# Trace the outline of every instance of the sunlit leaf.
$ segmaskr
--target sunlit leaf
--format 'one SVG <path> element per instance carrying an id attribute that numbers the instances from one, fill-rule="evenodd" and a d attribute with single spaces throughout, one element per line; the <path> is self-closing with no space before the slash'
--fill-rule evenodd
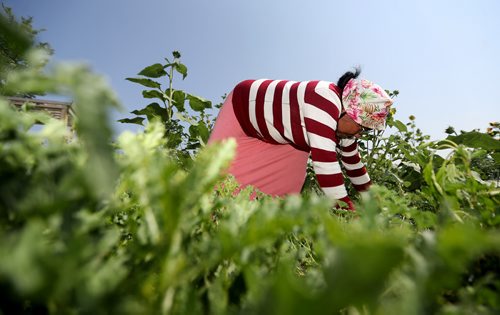
<path id="1" fill-rule="evenodd" d="M 399 120 L 394 120 L 394 126 L 401 132 L 407 132 L 408 130 L 406 125 Z"/>
<path id="2" fill-rule="evenodd" d="M 480 148 L 488 150 L 500 150 L 500 141 L 495 139 L 489 135 L 475 131 L 463 133 L 457 136 L 448 136 L 446 139 L 454 142 L 458 144 L 462 144 L 472 148 Z"/>

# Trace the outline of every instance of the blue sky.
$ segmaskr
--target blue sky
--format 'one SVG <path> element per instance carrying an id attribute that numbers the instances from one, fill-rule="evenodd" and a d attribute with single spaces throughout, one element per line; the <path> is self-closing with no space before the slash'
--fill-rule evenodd
<path id="1" fill-rule="evenodd" d="M 188 76 L 183 82 L 179 77 L 176 87 L 219 103 L 222 96 L 241 80 L 263 78 L 297 80 L 327 80 L 336 82 L 340 75 L 358 64 L 363 68 L 361 77 L 374 81 L 386 89 L 401 91 L 395 105 L 398 111 L 397 118 L 406 121 L 409 115 L 416 115 L 418 127 L 435 139 L 445 137 L 444 130 L 451 125 L 460 130 L 485 129 L 490 121 L 500 121 L 499 75 L 500 71 L 500 1 L 492 0 L 463 1 L 433 0 L 411 1 L 255 0 L 249 1 L 227 0 L 138 1 L 126 0 L 3 0 L 6 5 L 12 7 L 17 16 L 33 16 L 35 27 L 47 29 L 40 36 L 41 41 L 48 41 L 55 50 L 54 61 L 77 61 L 87 63 L 97 72 L 107 77 L 126 111 L 142 108 L 149 103 L 141 97 L 141 87 L 123 79 L 133 76 L 146 66 L 163 60 L 175 49 L 182 53 L 182 62 L 188 66 Z M 134 127 L 116 123 L 117 132 Z M 115 119 L 131 116 L 125 113 L 113 115 Z"/>

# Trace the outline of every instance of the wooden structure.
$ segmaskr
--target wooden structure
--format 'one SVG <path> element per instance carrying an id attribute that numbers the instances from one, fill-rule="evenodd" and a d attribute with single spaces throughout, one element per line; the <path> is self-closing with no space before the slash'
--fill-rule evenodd
<path id="1" fill-rule="evenodd" d="M 19 108 L 20 108 L 26 103 L 32 104 L 31 110 L 38 111 L 44 111 L 48 112 L 51 116 L 57 119 L 61 120 L 65 122 L 67 126 L 71 128 L 73 124 L 73 119 L 75 115 L 73 110 L 71 106 L 73 103 L 65 102 L 54 101 L 35 99 L 14 97 L 10 97 L 9 100 L 12 104 Z"/>

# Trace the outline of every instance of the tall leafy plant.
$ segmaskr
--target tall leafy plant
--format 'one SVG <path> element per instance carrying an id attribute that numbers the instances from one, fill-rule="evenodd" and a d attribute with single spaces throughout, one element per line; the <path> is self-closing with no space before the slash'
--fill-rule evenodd
<path id="1" fill-rule="evenodd" d="M 213 107 L 211 101 L 178 89 L 174 89 L 174 79 L 175 75 L 181 75 L 183 80 L 187 77 L 188 69 L 180 60 L 181 54 L 177 51 L 172 51 L 172 60 L 165 58 L 165 63 L 156 63 L 146 67 L 139 72 L 137 77 L 130 77 L 125 79 L 147 88 L 142 91 L 143 98 L 152 101 L 142 109 L 132 111 L 135 117 L 122 119 L 118 122 L 142 125 L 153 120 L 160 120 L 165 127 L 166 147 L 174 150 L 180 162 L 184 162 L 202 145 L 208 140 L 212 120 L 207 111 Z"/>

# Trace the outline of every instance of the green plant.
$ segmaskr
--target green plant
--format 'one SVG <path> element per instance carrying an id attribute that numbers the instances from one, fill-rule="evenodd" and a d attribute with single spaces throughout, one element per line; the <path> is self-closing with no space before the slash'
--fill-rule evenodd
<path id="1" fill-rule="evenodd" d="M 233 195 L 238 183 L 223 174 L 234 153 L 235 143 L 231 141 L 201 148 L 189 165 L 181 165 L 176 157 L 178 148 L 169 145 L 166 122 L 153 118 L 140 133 L 123 132 L 112 145 L 107 109 L 118 105 L 113 93 L 102 79 L 81 65 L 57 64 L 42 75 L 35 65 L 46 57 L 39 51 L 27 51 L 27 59 L 34 67 L 10 71 L 5 84 L 6 90 L 17 93 L 49 92 L 65 94 L 74 98 L 77 114 L 76 137 L 61 123 L 44 114 L 13 108 L 0 96 L 0 305 L 0 314 L 304 314 L 495 314 L 499 312 L 500 269 L 499 190 L 496 184 L 474 176 L 474 160 L 486 147 L 475 148 L 476 143 L 430 142 L 414 129 L 414 121 L 400 131 L 392 144 L 381 138 L 376 146 L 369 145 L 371 155 L 395 174 L 375 173 L 373 189 L 358 198 L 357 213 L 331 209 L 330 201 L 314 194 L 276 198 L 260 194 L 256 200 L 250 200 L 251 187 Z M 398 162 L 415 163 L 418 167 L 408 180 Z M 45 124 L 39 132 L 28 132 L 39 120 Z M 449 151 L 443 158 L 436 154 L 445 143 Z"/>
<path id="2" fill-rule="evenodd" d="M 40 32 L 45 31 L 42 29 L 38 30 L 33 28 L 32 24 L 34 20 L 30 17 L 21 17 L 20 20 L 16 18 L 11 8 L 7 7 L 2 2 L 2 12 L 0 12 L 0 24 L 2 28 L 2 33 L 0 33 L 0 91 L 2 90 L 7 74 L 14 69 L 21 69 L 29 67 L 33 67 L 33 64 L 29 64 L 26 58 L 25 51 L 32 46 L 44 50 L 49 54 L 53 54 L 53 50 L 47 42 L 38 42 L 37 37 Z M 41 69 L 46 65 L 48 58 L 37 66 Z M 20 94 L 19 96 L 33 98 L 35 94 Z M 4 90 L 2 94 L 7 93 Z"/>
<path id="3" fill-rule="evenodd" d="M 206 143 L 208 139 L 212 121 L 206 110 L 212 108 L 212 103 L 205 99 L 174 88 L 173 84 L 175 72 L 181 75 L 184 80 L 187 75 L 187 67 L 179 61 L 181 56 L 178 51 L 174 51 L 172 61 L 165 57 L 166 64 L 156 63 L 145 68 L 138 73 L 139 78 L 127 78 L 127 80 L 141 85 L 150 89 L 142 90 L 143 97 L 147 99 L 154 99 L 162 103 L 155 102 L 151 103 L 142 109 L 130 112 L 137 116 L 133 118 L 127 118 L 118 120 L 123 123 L 131 123 L 143 125 L 144 120 L 151 121 L 158 118 L 164 125 L 166 130 L 165 135 L 167 139 L 166 147 L 176 149 L 177 156 L 181 162 L 185 163 L 190 156 L 202 145 Z M 167 78 L 166 87 L 161 86 L 165 83 L 160 81 Z M 188 109 L 186 103 L 190 105 Z"/>

